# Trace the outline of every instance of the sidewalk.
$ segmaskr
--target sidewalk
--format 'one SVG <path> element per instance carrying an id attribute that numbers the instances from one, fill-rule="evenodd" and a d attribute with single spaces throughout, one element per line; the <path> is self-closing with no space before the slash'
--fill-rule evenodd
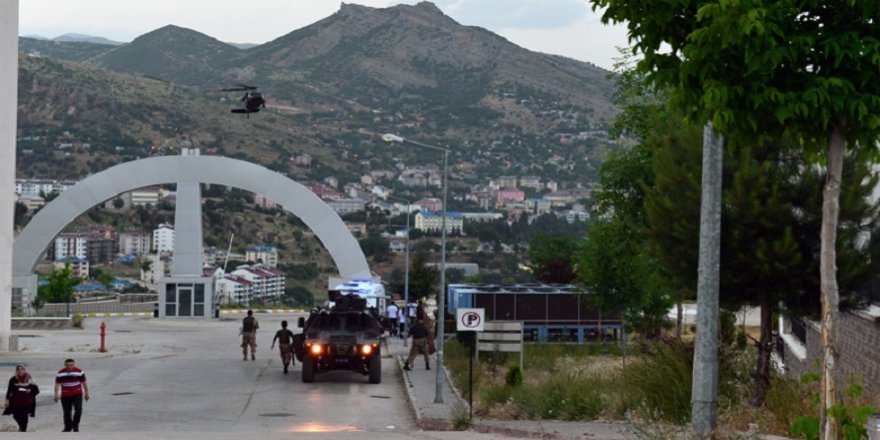
<path id="1" fill-rule="evenodd" d="M 409 352 L 409 347 L 404 347 L 401 339 L 394 337 L 387 338 L 389 352 L 396 360 L 403 379 L 403 383 L 418 427 L 425 430 L 453 430 L 457 412 L 461 412 L 462 417 L 466 417 L 467 403 L 451 385 L 448 373 L 443 375 L 442 391 L 443 403 L 434 403 L 436 392 L 436 365 L 432 358 L 432 370 L 425 370 L 422 357 L 415 359 L 411 372 L 401 369 Z M 625 439 L 617 424 L 596 422 L 574 422 L 473 419 L 470 429 L 477 432 L 498 434 L 518 438 L 535 438 L 561 440 L 621 440 Z"/>

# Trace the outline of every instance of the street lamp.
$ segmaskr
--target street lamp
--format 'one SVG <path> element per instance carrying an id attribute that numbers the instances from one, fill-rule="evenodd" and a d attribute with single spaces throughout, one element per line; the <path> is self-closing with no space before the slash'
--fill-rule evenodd
<path id="1" fill-rule="evenodd" d="M 434 403 L 443 403 L 442 385 L 444 380 L 443 365 L 443 356 L 445 324 L 445 273 L 446 269 L 445 262 L 446 257 L 447 221 L 447 190 L 449 149 L 439 147 L 408 139 L 395 134 L 383 134 L 382 139 L 387 142 L 394 142 L 412 145 L 444 152 L 442 188 L 443 194 L 443 211 L 441 223 L 441 252 L 440 275 L 438 298 L 438 325 L 435 344 L 437 348 L 435 392 Z"/>

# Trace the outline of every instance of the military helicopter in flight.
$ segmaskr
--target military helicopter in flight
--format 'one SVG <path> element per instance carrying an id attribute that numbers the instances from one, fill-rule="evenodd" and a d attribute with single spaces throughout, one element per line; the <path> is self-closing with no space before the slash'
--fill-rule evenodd
<path id="1" fill-rule="evenodd" d="M 218 91 L 228 92 L 237 91 L 244 91 L 245 93 L 240 101 L 244 103 L 244 108 L 235 108 L 230 111 L 233 113 L 237 113 L 246 114 L 249 119 L 249 113 L 254 113 L 259 112 L 261 107 L 264 108 L 266 102 L 261 93 L 256 91 L 257 87 L 240 84 L 235 87 L 223 88 Z"/>

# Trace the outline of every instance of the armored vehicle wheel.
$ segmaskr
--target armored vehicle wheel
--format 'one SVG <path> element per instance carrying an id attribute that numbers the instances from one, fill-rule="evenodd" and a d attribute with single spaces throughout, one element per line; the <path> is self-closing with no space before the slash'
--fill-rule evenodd
<path id="1" fill-rule="evenodd" d="M 381 381 L 381 356 L 377 353 L 370 359 L 369 368 L 369 383 L 374 384 L 379 384 Z"/>
<path id="2" fill-rule="evenodd" d="M 310 383 L 314 382 L 315 374 L 314 368 L 315 368 L 314 362 L 314 358 L 310 356 L 305 356 L 302 362 L 302 372 L 301 377 L 303 383 Z"/>

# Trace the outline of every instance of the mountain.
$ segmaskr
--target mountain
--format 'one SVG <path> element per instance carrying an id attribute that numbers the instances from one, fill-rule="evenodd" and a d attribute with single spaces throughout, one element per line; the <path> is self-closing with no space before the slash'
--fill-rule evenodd
<path id="1" fill-rule="evenodd" d="M 582 109 L 593 122 L 607 121 L 614 111 L 611 102 L 612 87 L 606 77 L 608 72 L 592 65 L 563 57 L 532 52 L 482 28 L 461 26 L 431 3 L 423 2 L 413 6 L 402 5 L 381 9 L 345 4 L 332 16 L 262 45 L 242 50 L 195 31 L 173 26 L 164 27 L 89 60 L 99 66 L 119 71 L 144 74 L 181 84 L 205 88 L 238 83 L 256 84 L 269 92 L 277 104 L 290 106 L 318 102 L 349 109 L 361 106 L 378 111 L 377 103 L 390 103 L 384 109 L 414 108 L 426 117 L 441 116 L 459 108 L 499 111 L 510 106 L 497 102 L 499 93 L 562 102 Z M 484 116 L 473 122 L 483 123 L 496 112 L 484 112 Z"/>
<path id="2" fill-rule="evenodd" d="M 147 75 L 186 85 L 202 85 L 209 84 L 225 66 L 228 60 L 239 55 L 240 49 L 203 34 L 185 28 L 169 25 L 139 37 L 127 44 L 101 54 L 94 61 L 97 65 L 114 71 Z"/>
<path id="3" fill-rule="evenodd" d="M 345 4 L 333 15 L 267 43 L 244 50 L 193 30 L 169 25 L 118 46 L 80 42 L 48 42 L 21 37 L 22 57 L 20 79 L 19 133 L 20 163 L 19 175 L 80 177 L 110 164 L 191 144 L 216 154 L 245 158 L 309 181 L 335 176 L 341 184 L 360 181 L 366 169 L 394 169 L 394 164 L 425 163 L 436 158 L 401 145 L 383 145 L 375 134 L 394 132 L 453 149 L 457 184 L 472 185 L 500 175 L 536 175 L 559 182 L 561 188 L 585 187 L 593 183 L 603 155 L 615 146 L 604 137 L 604 129 L 617 112 L 612 103 L 613 87 L 606 71 L 588 63 L 526 50 L 485 29 L 459 25 L 430 2 L 381 9 Z M 239 83 L 258 86 L 268 101 L 267 109 L 247 119 L 228 113 L 241 95 L 210 91 Z M 310 168 L 293 164 L 290 157 L 305 152 L 315 158 Z M 59 145 L 90 145 L 59 152 Z M 382 185 L 396 186 L 392 177 Z"/>
<path id="4" fill-rule="evenodd" d="M 111 45 L 94 43 L 90 42 L 70 42 L 56 41 L 45 39 L 41 39 L 34 37 L 19 37 L 19 52 L 33 56 L 46 56 L 63 60 L 82 62 L 110 50 L 115 47 Z"/>
<path id="5" fill-rule="evenodd" d="M 116 46 L 122 45 L 126 43 L 111 40 L 103 37 L 72 33 L 67 33 L 54 38 L 53 41 L 64 42 L 83 42 Z"/>

